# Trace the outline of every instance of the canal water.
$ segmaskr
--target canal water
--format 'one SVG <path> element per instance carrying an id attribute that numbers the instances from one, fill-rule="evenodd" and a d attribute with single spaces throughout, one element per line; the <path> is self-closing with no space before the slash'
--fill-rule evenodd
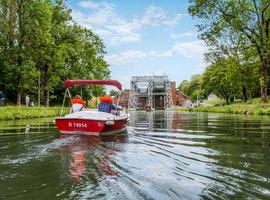
<path id="1" fill-rule="evenodd" d="M 93 137 L 60 135 L 52 122 L 53 118 L 46 118 L 12 121 L 0 121 L 0 199 L 140 199 L 270 199 L 270 118 L 235 115 L 191 113 L 157 111 L 155 112 L 131 112 L 131 119 L 126 132 L 110 137 Z"/>

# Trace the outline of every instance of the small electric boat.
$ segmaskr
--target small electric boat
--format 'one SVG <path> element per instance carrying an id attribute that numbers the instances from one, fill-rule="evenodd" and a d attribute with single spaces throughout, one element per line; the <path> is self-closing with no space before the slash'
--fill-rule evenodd
<path id="1" fill-rule="evenodd" d="M 148 104 L 144 107 L 145 109 L 145 111 L 153 111 L 154 110 L 150 104 Z"/>
<path id="2" fill-rule="evenodd" d="M 113 80 L 66 80 L 64 84 L 66 91 L 64 97 L 63 103 L 60 116 L 55 118 L 55 123 L 57 127 L 61 133 L 72 134 L 97 135 L 105 135 L 123 131 L 126 127 L 128 117 L 128 113 L 124 110 L 119 110 L 118 102 L 120 98 L 118 100 L 116 107 L 116 111 L 112 113 L 103 112 L 96 109 L 86 109 L 82 106 L 79 105 L 73 105 L 75 108 L 79 106 L 80 108 L 75 110 L 71 109 L 71 113 L 70 113 L 62 117 L 63 108 L 65 103 L 66 95 L 68 94 L 71 100 L 71 96 L 69 90 L 69 89 L 75 85 L 109 85 L 114 86 L 120 90 L 120 96 L 122 92 L 122 87 L 119 81 Z"/>

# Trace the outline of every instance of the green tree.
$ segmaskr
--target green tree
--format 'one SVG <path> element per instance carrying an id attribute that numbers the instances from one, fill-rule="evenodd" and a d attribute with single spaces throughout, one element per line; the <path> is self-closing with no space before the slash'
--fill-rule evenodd
<path id="1" fill-rule="evenodd" d="M 16 94 L 17 98 L 16 102 L 19 104 L 21 103 L 21 98 L 23 93 L 31 90 L 35 84 L 35 79 L 37 76 L 37 72 L 35 68 L 35 64 L 31 56 L 31 47 L 28 42 L 30 37 L 32 37 L 31 32 L 33 29 L 34 20 L 28 16 L 32 13 L 34 1 L 12 0 L 6 1 L 2 0 L 4 1 L 0 1 L 0 32 L 1 40 L 0 55 L 1 65 L 3 66 L 2 71 L 3 75 L 2 80 L 5 84 L 5 89 L 9 91 L 14 90 Z"/>
<path id="2" fill-rule="evenodd" d="M 179 88 L 179 90 L 183 92 L 184 94 L 188 95 L 189 93 L 190 84 L 188 80 L 184 80 L 180 83 Z"/>
<path id="3" fill-rule="evenodd" d="M 202 19 L 198 27 L 201 34 L 201 38 L 205 40 L 208 45 L 212 45 L 222 38 L 226 38 L 228 36 L 227 32 L 233 32 L 238 33 L 238 36 L 245 37 L 249 43 L 250 48 L 254 47 L 260 60 L 260 76 L 261 98 L 261 102 L 267 102 L 267 92 L 268 74 L 270 66 L 270 20 L 270 2 L 267 0 L 261 0 L 257 1 L 253 0 L 241 0 L 237 1 L 233 0 L 224 1 L 216 0 L 210 0 L 206 1 L 198 0 L 190 0 L 191 4 L 189 8 L 189 13 L 192 15 Z"/>
<path id="4" fill-rule="evenodd" d="M 236 79 L 237 73 L 235 73 L 235 67 L 233 61 L 232 63 L 230 59 L 225 59 L 221 58 L 216 63 L 209 66 L 206 70 L 203 75 L 203 83 L 202 83 L 205 93 L 208 94 L 212 93 L 217 95 L 220 98 L 224 99 L 226 102 L 228 104 L 234 100 L 234 97 L 238 96 L 240 93 L 239 87 L 240 89 L 239 81 Z"/>
<path id="5" fill-rule="evenodd" d="M 114 90 L 110 90 L 110 96 L 115 96 L 119 93 L 118 92 Z"/>
<path id="6" fill-rule="evenodd" d="M 204 92 L 202 86 L 202 75 L 193 75 L 190 81 L 185 80 L 181 82 L 179 86 L 179 90 L 183 92 L 185 94 L 189 96 L 192 102 L 197 101 L 195 100 L 202 99 L 204 96 Z"/>
<path id="7" fill-rule="evenodd" d="M 105 79 L 109 78 L 110 72 L 108 69 L 108 65 L 104 59 L 105 49 L 104 45 L 101 39 L 90 30 L 88 30 L 75 25 L 69 27 L 72 37 L 72 42 L 68 44 L 68 56 L 66 60 L 65 65 L 62 81 L 68 78 L 69 79 Z M 84 92 L 88 94 L 89 97 L 93 96 L 97 96 L 101 95 L 105 93 L 104 87 L 96 86 L 91 86 L 85 87 Z"/>
<path id="8" fill-rule="evenodd" d="M 53 3 L 49 1 L 38 2 L 35 8 L 41 12 L 37 12 L 32 18 L 39 19 L 39 27 L 35 29 L 37 37 L 33 45 L 37 47 L 35 54 L 36 63 L 41 75 L 44 94 L 44 102 L 45 106 L 49 106 L 50 96 L 50 92 L 53 92 L 54 89 L 60 81 L 61 74 L 63 73 L 64 68 L 65 60 L 67 56 L 67 47 L 68 39 L 67 30 L 68 24 L 71 19 L 70 12 L 65 6 L 61 0 L 58 0 Z"/>
<path id="9" fill-rule="evenodd" d="M 231 33 L 227 33 L 229 34 L 227 38 L 229 40 L 220 41 L 214 45 L 208 51 L 205 56 L 207 61 L 213 64 L 217 64 L 225 67 L 229 69 L 227 72 L 231 74 L 231 80 L 239 86 L 242 91 L 242 97 L 246 103 L 248 98 L 252 98 L 256 93 L 259 89 L 259 59 L 256 53 L 254 48 L 249 48 L 246 42 L 244 37 L 234 36 L 237 34 Z"/>
<path id="10" fill-rule="evenodd" d="M 64 90 L 63 85 L 63 81 L 67 79 L 100 79 L 109 78 L 110 72 L 108 69 L 108 65 L 104 59 L 105 47 L 102 40 L 90 30 L 81 27 L 73 23 L 70 14 L 71 10 L 67 8 L 62 0 L 48 1 L 50 0 L 0 0 L 0 72 L 3 76 L 0 76 L 0 84 L 6 92 L 16 94 L 17 98 L 17 104 L 20 104 L 22 95 L 26 93 L 36 94 L 37 88 L 37 77 L 41 76 L 41 90 L 43 90 L 43 102 L 48 107 L 50 100 L 58 102 Z M 84 90 L 90 95 L 90 88 L 92 88 L 94 93 L 99 94 L 105 93 L 103 87 L 89 87 Z"/>

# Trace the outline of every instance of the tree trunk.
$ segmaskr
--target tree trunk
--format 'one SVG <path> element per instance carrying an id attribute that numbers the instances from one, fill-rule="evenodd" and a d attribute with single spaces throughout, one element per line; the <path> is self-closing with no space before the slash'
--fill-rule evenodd
<path id="1" fill-rule="evenodd" d="M 262 59 L 262 67 L 261 84 L 261 101 L 262 103 L 266 103 L 268 102 L 267 93 L 268 76 L 268 71 L 269 63 L 270 63 L 266 57 L 263 61 Z"/>
<path id="2" fill-rule="evenodd" d="M 233 96 L 234 97 L 229 97 L 229 104 L 233 102 L 234 102 L 235 97 Z"/>
<path id="3" fill-rule="evenodd" d="M 44 67 L 44 90 L 45 102 L 45 106 L 48 107 L 49 107 L 49 78 L 48 71 L 48 67 L 47 63 Z"/>
<path id="4" fill-rule="evenodd" d="M 17 98 L 16 103 L 17 105 L 21 105 L 21 91 L 17 91 Z"/>
<path id="5" fill-rule="evenodd" d="M 252 102 L 252 95 L 253 97 L 251 90 L 249 93 L 249 98 L 251 104 Z"/>
<path id="6" fill-rule="evenodd" d="M 248 98 L 247 91 L 245 86 L 243 86 L 242 89 L 243 94 L 244 102 L 247 102 Z"/>
<path id="7" fill-rule="evenodd" d="M 226 101 L 227 106 L 229 103 L 229 97 L 226 97 L 225 99 Z"/>

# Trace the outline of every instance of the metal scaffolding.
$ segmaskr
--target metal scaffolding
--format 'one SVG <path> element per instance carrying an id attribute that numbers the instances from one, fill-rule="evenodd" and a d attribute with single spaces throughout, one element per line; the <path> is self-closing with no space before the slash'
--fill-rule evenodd
<path id="1" fill-rule="evenodd" d="M 131 81 L 130 90 L 129 101 L 128 105 L 129 109 L 143 109 L 145 105 L 149 105 L 152 107 L 150 108 L 159 109 L 164 109 L 171 108 L 173 105 L 172 101 L 171 86 L 170 81 L 169 81 L 167 76 L 133 76 Z"/>

